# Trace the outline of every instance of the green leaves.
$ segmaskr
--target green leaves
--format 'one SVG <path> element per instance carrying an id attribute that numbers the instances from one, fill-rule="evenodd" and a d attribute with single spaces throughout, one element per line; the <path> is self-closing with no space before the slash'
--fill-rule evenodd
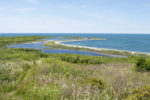
<path id="1" fill-rule="evenodd" d="M 137 59 L 135 69 L 138 71 L 150 71 L 150 59 L 148 59 L 146 60 L 145 58 L 141 57 Z"/>

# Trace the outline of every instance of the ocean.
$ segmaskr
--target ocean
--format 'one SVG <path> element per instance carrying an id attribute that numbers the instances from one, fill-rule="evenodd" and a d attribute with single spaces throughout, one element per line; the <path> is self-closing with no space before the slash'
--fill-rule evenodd
<path id="1" fill-rule="evenodd" d="M 6 33 L 2 33 L 1 32 L 0 37 L 4 36 L 8 37 L 17 36 L 45 36 L 62 37 L 92 37 L 101 38 L 105 38 L 105 40 L 96 40 L 80 41 L 64 42 L 64 44 L 67 44 L 81 46 L 93 47 L 100 48 L 112 49 L 121 50 L 130 51 L 141 52 L 150 53 L 150 34 L 106 34 L 98 33 L 100 34 L 94 33 L 82 33 L 78 34 L 60 33 L 39 33 L 35 34 L 31 33 L 17 34 Z"/>

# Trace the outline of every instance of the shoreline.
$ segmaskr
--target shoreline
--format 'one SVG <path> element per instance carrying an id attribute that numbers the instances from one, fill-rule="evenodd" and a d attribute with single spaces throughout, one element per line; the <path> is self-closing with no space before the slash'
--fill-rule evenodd
<path id="1" fill-rule="evenodd" d="M 63 42 L 67 42 L 72 41 L 70 42 L 75 41 L 83 41 L 92 40 L 96 40 L 94 39 L 85 39 L 83 40 L 70 40 L 62 41 L 49 40 L 45 41 L 45 43 L 52 42 L 53 41 L 55 44 L 69 47 L 74 47 L 81 48 L 82 50 L 82 48 L 86 49 L 97 50 L 95 51 L 100 51 L 104 50 L 105 51 L 110 50 L 120 52 L 125 52 L 129 53 L 133 55 L 138 54 L 143 54 L 149 56 L 150 56 L 150 53 L 143 52 L 131 51 L 124 50 L 112 49 L 102 48 L 94 47 L 82 46 L 72 45 L 68 44 L 64 44 Z M 103 39 L 101 40 L 105 40 L 107 39 Z M 109 53 L 108 55 L 110 55 Z"/>
<path id="2" fill-rule="evenodd" d="M 75 40 L 71 39 L 73 40 L 65 40 L 61 41 L 55 40 L 40 40 L 29 42 L 24 43 L 22 44 L 35 43 L 42 43 L 43 45 L 47 43 L 48 45 L 48 42 L 54 42 L 54 44 L 63 46 L 68 47 L 73 47 L 72 50 L 75 48 L 76 50 L 76 48 L 82 51 L 89 51 L 97 53 L 99 53 L 107 55 L 113 55 L 111 56 L 118 55 L 128 56 L 137 55 L 141 55 L 150 56 L 150 53 L 143 52 L 131 51 L 124 50 L 112 49 L 102 48 L 94 47 L 82 46 L 74 45 L 66 44 L 62 43 L 65 42 L 80 41 L 85 41 L 92 40 L 90 41 L 95 40 L 107 40 L 105 39 L 73 39 Z M 59 48 L 60 47 L 56 48 L 59 49 Z M 61 46 L 60 49 L 62 49 Z M 68 49 L 72 49 L 70 48 L 69 48 Z M 66 49 L 68 48 L 64 48 Z M 92 50 L 94 51 L 91 51 Z"/>

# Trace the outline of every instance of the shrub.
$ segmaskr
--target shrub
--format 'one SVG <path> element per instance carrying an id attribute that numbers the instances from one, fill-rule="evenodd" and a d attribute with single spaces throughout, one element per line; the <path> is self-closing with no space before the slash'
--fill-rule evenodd
<path id="1" fill-rule="evenodd" d="M 150 59 L 147 60 L 141 57 L 137 59 L 135 69 L 138 71 L 149 71 L 150 69 Z"/>
<path id="2" fill-rule="evenodd" d="M 103 60 L 97 57 L 91 56 L 79 55 L 69 54 L 71 55 L 65 54 L 64 55 L 60 55 L 59 58 L 63 61 L 65 61 L 77 64 L 100 64 L 104 62 L 105 61 L 101 61 Z"/>
<path id="3" fill-rule="evenodd" d="M 136 58 L 137 57 L 121 57 L 123 58 L 117 57 L 110 57 L 96 56 L 83 55 L 73 54 L 49 54 L 50 57 L 52 57 L 60 59 L 60 60 L 76 64 L 102 64 L 106 63 L 115 62 L 123 63 L 128 62 L 128 63 L 135 62 Z"/>
<path id="4" fill-rule="evenodd" d="M 133 89 L 131 92 L 131 94 L 130 99 L 133 100 L 150 100 L 150 86 L 144 86 L 138 89 Z"/>
<path id="5" fill-rule="evenodd" d="M 105 86 L 103 81 L 99 79 L 93 78 L 95 79 L 90 79 L 86 80 L 84 84 L 86 84 L 84 85 L 90 84 L 94 87 L 96 87 L 100 90 L 103 90 Z"/>
<path id="6" fill-rule="evenodd" d="M 150 71 L 150 59 L 147 59 L 146 63 L 144 64 L 146 64 L 145 68 L 146 70 Z"/>

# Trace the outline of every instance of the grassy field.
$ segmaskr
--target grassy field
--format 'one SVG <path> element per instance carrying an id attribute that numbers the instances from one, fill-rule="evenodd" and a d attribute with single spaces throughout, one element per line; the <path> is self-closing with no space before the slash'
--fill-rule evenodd
<path id="1" fill-rule="evenodd" d="M 124 58 L 102 57 L 88 56 L 83 55 L 67 54 L 49 54 L 41 53 L 40 50 L 28 49 L 1 48 L 0 51 L 0 100 L 149 100 L 150 94 L 150 72 L 147 70 L 136 70 L 136 64 L 141 66 L 141 62 L 143 67 L 143 62 L 139 57 L 133 56 L 128 57 Z M 30 37 L 26 37 L 25 41 L 23 37 L 18 43 L 23 42 L 21 41 L 27 42 Z M 141 58 L 146 60 L 144 64 L 150 66 L 146 63 L 149 63 L 148 57 L 144 57 L 146 58 Z M 5 44 L 4 46 L 9 44 Z"/>

